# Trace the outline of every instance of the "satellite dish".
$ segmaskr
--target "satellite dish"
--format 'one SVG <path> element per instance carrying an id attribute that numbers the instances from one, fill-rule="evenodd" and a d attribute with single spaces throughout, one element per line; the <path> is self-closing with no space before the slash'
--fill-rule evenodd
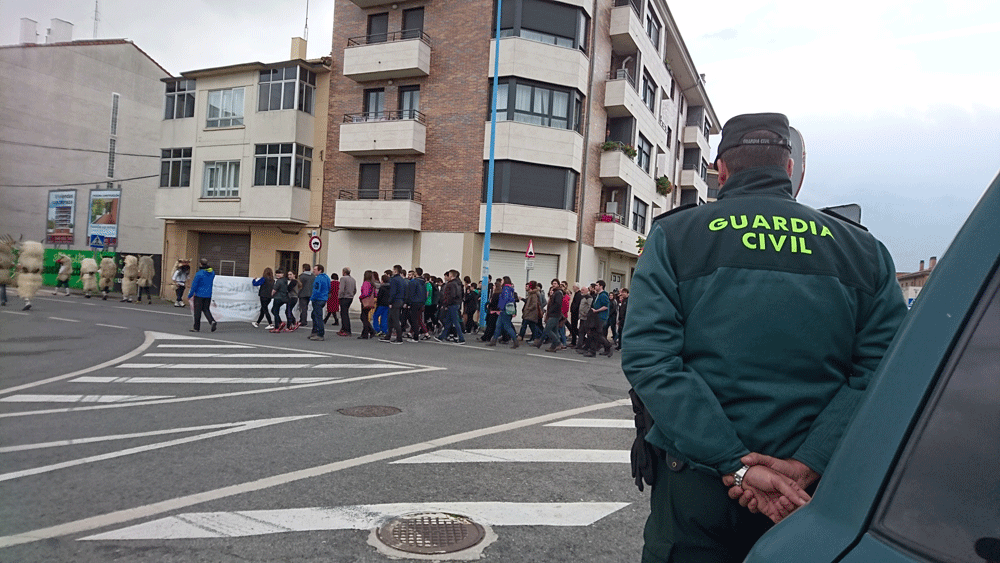
<path id="1" fill-rule="evenodd" d="M 804 140 L 800 132 L 792 126 L 790 129 L 791 157 L 793 161 L 793 169 L 791 178 L 793 190 L 793 197 L 796 197 L 801 189 L 804 177 L 806 158 L 806 154 Z"/>

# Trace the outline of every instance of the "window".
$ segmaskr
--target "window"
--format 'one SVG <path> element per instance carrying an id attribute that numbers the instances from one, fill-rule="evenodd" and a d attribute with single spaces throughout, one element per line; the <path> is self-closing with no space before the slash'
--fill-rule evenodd
<path id="1" fill-rule="evenodd" d="M 282 269 L 286 272 L 290 271 L 297 272 L 299 271 L 299 252 L 291 251 L 279 251 L 278 263 L 278 267 Z"/>
<path id="2" fill-rule="evenodd" d="M 395 170 L 393 190 L 393 199 L 400 199 L 413 200 L 415 185 L 415 163 L 396 163 Z"/>
<path id="3" fill-rule="evenodd" d="M 646 31 L 648 36 L 656 49 L 659 49 L 660 34 L 662 26 L 661 25 L 653 10 L 652 5 L 647 5 Z"/>
<path id="4" fill-rule="evenodd" d="M 367 38 L 367 43 L 379 43 L 388 41 L 388 13 L 382 13 L 378 14 L 368 15 Z"/>
<path id="5" fill-rule="evenodd" d="M 666 132 L 667 134 L 666 143 L 665 143 L 668 150 L 669 150 L 672 145 L 672 130 L 668 125 Z"/>
<path id="6" fill-rule="evenodd" d="M 115 161 L 116 147 L 116 139 L 112 138 L 109 141 L 108 164 L 108 169 L 107 173 L 109 178 L 113 178 L 114 176 Z"/>
<path id="7" fill-rule="evenodd" d="M 190 182 L 192 155 L 192 148 L 161 149 L 161 162 L 160 187 L 186 187 L 190 186 Z"/>
<path id="8" fill-rule="evenodd" d="M 422 36 L 424 19 L 424 7 L 409 9 L 403 11 L 401 39 L 417 39 Z"/>
<path id="9" fill-rule="evenodd" d="M 294 108 L 313 115 L 315 94 L 316 74 L 306 69 L 296 66 L 279 68 L 260 71 L 258 98 L 258 111 L 273 111 Z"/>
<path id="10" fill-rule="evenodd" d="M 995 452 L 1000 439 L 1000 410 L 998 406 L 998 366 L 1000 362 L 1000 274 L 993 272 L 993 279 L 967 324 L 940 376 L 938 386 L 928 403 L 897 466 L 875 526 L 878 531 L 917 554 L 913 560 L 974 562 L 994 559 L 984 554 L 976 556 L 976 542 L 995 536 L 1000 526 L 1000 492 L 993 477 L 1000 468 L 1000 459 Z M 948 338 L 949 333 L 925 337 Z"/>
<path id="11" fill-rule="evenodd" d="M 656 98 L 657 86 L 648 72 L 644 70 L 643 75 L 643 85 L 642 98 L 644 103 L 651 112 L 656 116 Z"/>
<path id="12" fill-rule="evenodd" d="M 508 78 L 502 79 L 498 85 L 497 116 L 498 121 L 516 121 L 549 127 L 579 131 L 582 102 L 582 95 L 575 90 L 564 89 L 532 82 L 522 79 Z"/>
<path id="13" fill-rule="evenodd" d="M 379 120 L 385 118 L 385 92 L 383 88 L 364 90 L 363 111 L 365 115 L 365 120 Z"/>
<path id="14" fill-rule="evenodd" d="M 311 167 L 312 148 L 301 145 L 296 145 L 296 151 L 295 170 L 293 180 L 293 186 L 310 189 Z"/>
<path id="15" fill-rule="evenodd" d="M 218 161 L 216 162 L 206 162 L 202 198 L 222 198 L 239 196 L 239 183 L 240 161 Z"/>
<path id="16" fill-rule="evenodd" d="M 645 172 L 650 173 L 652 145 L 641 133 L 638 137 L 637 156 L 637 163 Z"/>
<path id="17" fill-rule="evenodd" d="M 545 0 L 504 0 L 502 7 L 500 37 L 518 37 L 569 48 L 578 48 L 586 52 L 587 48 L 586 40 L 589 19 L 583 9 L 564 4 Z M 495 3 L 492 12 L 495 18 L 496 10 Z M 495 19 L 492 26 L 492 30 L 496 28 Z"/>
<path id="18" fill-rule="evenodd" d="M 111 122 L 110 135 L 117 135 L 118 114 L 119 110 L 119 105 L 120 95 L 117 93 L 112 93 L 112 100 Z"/>
<path id="19" fill-rule="evenodd" d="M 575 208 L 576 190 L 579 174 L 570 169 L 513 161 L 495 161 L 493 203 L 509 203 L 556 209 L 572 210 Z M 485 203 L 488 185 L 488 164 L 484 162 L 484 175 L 482 201 Z"/>
<path id="20" fill-rule="evenodd" d="M 309 188 L 309 181 L 311 174 L 311 165 L 312 149 L 295 143 L 284 143 L 280 144 L 260 144 L 255 147 L 254 186 L 292 186 Z M 294 170 L 291 166 L 294 159 Z"/>
<path id="21" fill-rule="evenodd" d="M 242 126 L 244 113 L 244 88 L 236 88 L 232 89 L 208 91 L 208 109 L 206 127 L 210 128 Z"/>
<path id="22" fill-rule="evenodd" d="M 194 116 L 196 80 L 180 80 L 166 83 L 166 97 L 164 119 L 174 119 L 189 118 Z"/>
<path id="23" fill-rule="evenodd" d="M 380 164 L 376 163 L 364 163 L 360 164 L 359 173 L 358 199 L 379 199 L 380 168 Z"/>
<path id="24" fill-rule="evenodd" d="M 417 119 L 417 112 L 419 111 L 420 97 L 420 91 L 419 86 L 401 86 L 399 89 L 399 101 L 400 119 L 407 119 L 412 120 Z"/>
<path id="25" fill-rule="evenodd" d="M 648 210 L 648 204 L 637 198 L 634 198 L 632 218 L 632 229 L 641 234 L 645 234 L 647 212 Z"/>

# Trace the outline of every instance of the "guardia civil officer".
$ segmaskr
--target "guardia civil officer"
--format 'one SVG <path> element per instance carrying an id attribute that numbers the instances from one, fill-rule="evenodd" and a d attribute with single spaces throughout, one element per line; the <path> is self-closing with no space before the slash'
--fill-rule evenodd
<path id="1" fill-rule="evenodd" d="M 717 203 L 671 211 L 655 220 L 631 283 L 631 301 L 623 335 L 622 368 L 653 422 L 644 440 L 652 447 L 651 511 L 644 530 L 643 562 L 740 562 L 755 542 L 770 526 L 810 499 L 806 492 L 820 477 L 906 311 L 889 252 L 861 226 L 797 203 L 792 196 L 789 124 L 784 114 L 764 113 L 735 116 L 724 125 L 717 160 L 720 190 Z"/>

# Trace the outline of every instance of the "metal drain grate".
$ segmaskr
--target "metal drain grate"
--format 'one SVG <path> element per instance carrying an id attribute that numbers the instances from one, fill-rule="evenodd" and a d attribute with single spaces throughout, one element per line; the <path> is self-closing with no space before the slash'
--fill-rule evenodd
<path id="1" fill-rule="evenodd" d="M 388 522 L 377 530 L 378 539 L 390 547 L 403 552 L 419 554 L 440 554 L 457 552 L 474 546 L 485 538 L 484 528 L 468 519 L 460 516 L 441 513 L 423 513 L 402 516 Z"/>
<path id="2" fill-rule="evenodd" d="M 362 406 L 338 409 L 339 413 L 349 416 L 360 417 L 383 417 L 397 414 L 402 411 L 397 408 L 389 406 Z"/>

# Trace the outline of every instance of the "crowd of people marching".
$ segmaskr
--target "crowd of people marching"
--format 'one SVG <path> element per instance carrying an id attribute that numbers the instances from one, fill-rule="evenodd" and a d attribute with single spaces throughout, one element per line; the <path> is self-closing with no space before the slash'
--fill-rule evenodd
<path id="1" fill-rule="evenodd" d="M 265 269 L 260 277 L 252 280 L 260 298 L 260 314 L 252 324 L 256 329 L 266 320 L 266 329 L 274 333 L 291 332 L 312 322 L 311 340 L 325 340 L 325 323 L 332 320 L 331 325 L 340 327 L 337 336 L 354 337 L 350 309 L 356 298 L 359 302 L 361 330 L 357 338 L 395 344 L 425 340 L 465 344 L 467 338 L 477 338 L 491 347 L 505 342 L 515 349 L 523 343 L 555 352 L 572 348 L 589 358 L 601 354 L 611 358 L 615 349 L 621 350 L 621 330 L 627 311 L 628 289 L 607 291 L 603 279 L 587 285 L 572 284 L 554 278 L 547 286 L 531 280 L 519 291 L 509 277 L 491 279 L 485 288 L 487 300 L 485 329 L 480 328 L 481 285 L 453 269 L 438 278 L 418 268 L 407 270 L 398 265 L 381 273 L 372 270 L 364 271 L 359 285 L 348 268 L 328 276 L 321 265 L 312 266 L 305 264 L 301 272 Z M 514 319 L 519 319 L 520 328 L 515 330 Z"/>

